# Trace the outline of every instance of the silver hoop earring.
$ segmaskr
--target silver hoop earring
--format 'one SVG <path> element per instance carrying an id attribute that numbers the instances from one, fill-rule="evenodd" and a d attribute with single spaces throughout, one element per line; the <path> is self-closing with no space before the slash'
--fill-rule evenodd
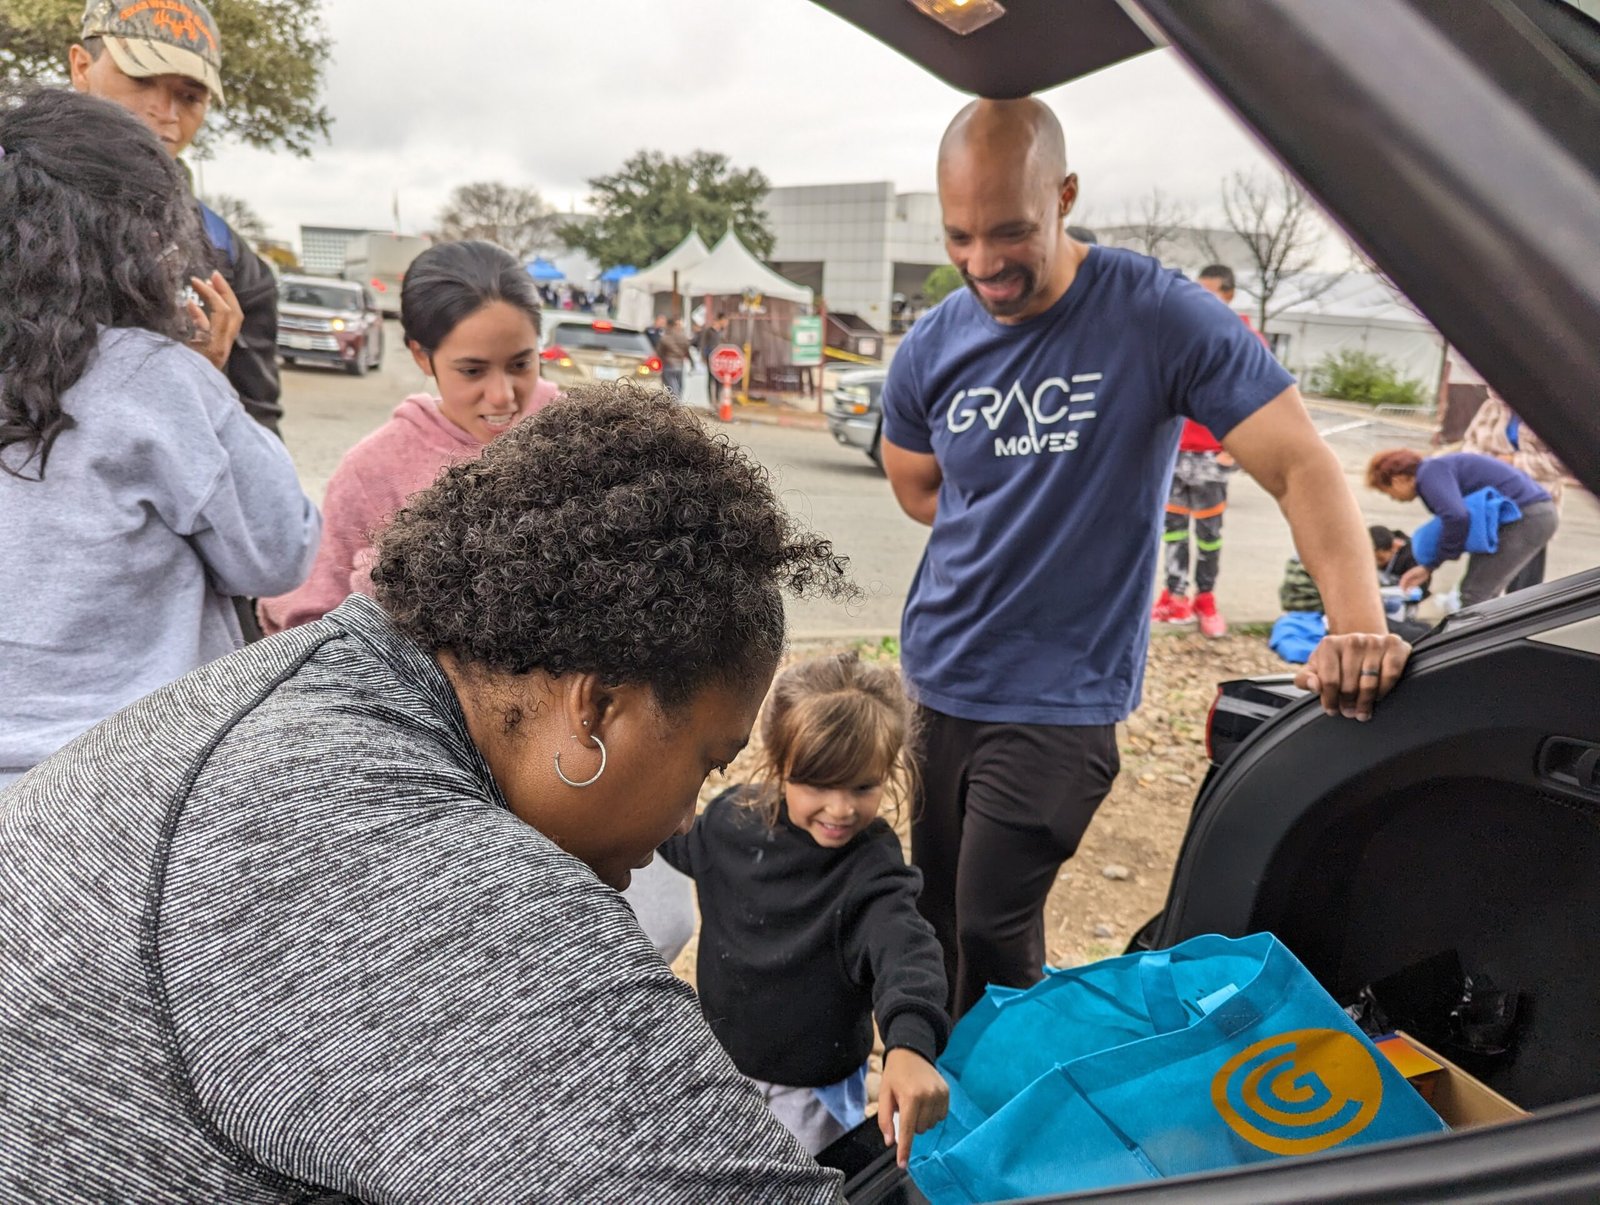
<path id="1" fill-rule="evenodd" d="M 571 787 L 578 788 L 585 788 L 591 786 L 600 779 L 606 769 L 607 759 L 607 753 L 605 745 L 597 735 L 589 735 L 601 752 L 601 763 L 592 777 L 584 781 L 575 781 L 569 778 L 562 770 L 559 751 L 555 754 L 554 761 L 556 773 L 562 782 Z"/>

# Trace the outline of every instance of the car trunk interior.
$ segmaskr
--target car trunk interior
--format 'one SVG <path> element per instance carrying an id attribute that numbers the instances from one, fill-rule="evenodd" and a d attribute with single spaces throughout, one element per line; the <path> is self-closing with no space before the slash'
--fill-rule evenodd
<path id="1" fill-rule="evenodd" d="M 1600 1063 L 1592 1054 L 1600 1033 L 1600 981 L 1593 958 L 1593 923 L 1600 910 L 1600 813 L 1505 778 L 1444 776 L 1375 796 L 1350 809 L 1309 850 L 1312 867 L 1264 894 L 1261 911 L 1278 917 L 1270 927 L 1313 968 L 1341 1001 L 1352 1001 L 1363 987 L 1442 954 L 1456 953 L 1464 970 L 1518 997 L 1517 1016 L 1507 1054 L 1473 1056 L 1458 1049 L 1446 1053 L 1512 1101 L 1530 1109 L 1600 1092 Z M 1441 978 L 1439 1008 L 1449 1005 L 1448 986 Z"/>
<path id="2" fill-rule="evenodd" d="M 1600 663 L 1593 654 L 1524 638 L 1595 609 L 1600 573 L 1544 588 L 1551 606 L 1493 604 L 1504 618 L 1420 650 L 1406 689 L 1392 697 L 1369 726 L 1325 718 L 1310 704 L 1266 726 L 1204 791 L 1177 867 L 1172 899 L 1156 938 L 1161 947 L 1203 932 L 1275 932 L 1342 1003 L 1352 1004 L 1367 986 L 1408 971 L 1411 988 L 1421 978 L 1435 997 L 1417 1018 L 1402 1007 L 1401 1027 L 1436 1026 L 1422 1035 L 1514 1102 L 1530 1109 L 1600 1092 L 1600 959 L 1594 958 L 1594 924 L 1600 905 L 1600 790 L 1578 786 L 1571 771 L 1600 741 Z M 1489 1055 L 1450 1045 L 1448 1014 L 1462 987 L 1439 966 L 1426 973 L 1418 965 L 1452 956 L 1480 991 L 1510 993 L 1516 1006 L 1505 1053 Z"/>

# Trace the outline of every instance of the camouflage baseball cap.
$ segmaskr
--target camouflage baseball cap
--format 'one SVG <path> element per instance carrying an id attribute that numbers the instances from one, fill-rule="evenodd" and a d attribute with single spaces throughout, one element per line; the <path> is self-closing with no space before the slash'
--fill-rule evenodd
<path id="1" fill-rule="evenodd" d="M 217 103 L 222 103 L 220 31 L 211 14 L 199 0 L 88 0 L 82 23 L 81 38 L 100 37 L 116 66 L 129 76 L 138 78 L 172 74 L 203 82 Z"/>

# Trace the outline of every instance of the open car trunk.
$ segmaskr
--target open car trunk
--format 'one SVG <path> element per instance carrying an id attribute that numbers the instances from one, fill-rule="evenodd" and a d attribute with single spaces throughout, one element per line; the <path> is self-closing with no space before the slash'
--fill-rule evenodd
<path id="1" fill-rule="evenodd" d="M 1179 859 L 1167 908 L 1151 935 L 1162 948 L 1200 933 L 1274 932 L 1342 1003 L 1354 1003 L 1365 987 L 1453 954 L 1466 972 L 1517 998 L 1504 1054 L 1445 1051 L 1496 1090 L 1528 1109 L 1600 1094 L 1600 958 L 1595 958 L 1595 919 L 1600 909 L 1600 571 L 1592 571 L 1462 613 L 1418 649 L 1404 684 L 1365 726 L 1324 717 L 1313 699 L 1296 702 L 1250 737 L 1201 793 Z"/>
<path id="2" fill-rule="evenodd" d="M 1484 1129 L 1054 1200 L 1160 1196 L 1181 1202 L 1308 1201 L 1589 1201 L 1600 1199 L 1600 964 L 1593 932 L 1600 905 L 1600 570 L 1459 613 L 1418 648 L 1404 683 L 1367 726 L 1326 719 L 1311 700 L 1291 703 L 1251 735 L 1203 789 L 1152 944 L 1163 947 L 1201 933 L 1275 932 L 1340 1000 L 1451 961 L 1517 1002 L 1501 1053 L 1477 1056 L 1470 1070 L 1536 1116 Z M 1063 83 L 1165 42 L 1184 57 L 1399 287 L 1592 489 L 1600 480 L 1600 5 L 1591 0 L 1368 0 L 1005 0 L 1006 16 L 963 40 L 901 0 L 817 0 L 964 91 L 1013 98 Z M 846 1196 L 854 1205 L 922 1200 L 880 1145 L 873 1121 L 823 1155 L 850 1175 Z"/>

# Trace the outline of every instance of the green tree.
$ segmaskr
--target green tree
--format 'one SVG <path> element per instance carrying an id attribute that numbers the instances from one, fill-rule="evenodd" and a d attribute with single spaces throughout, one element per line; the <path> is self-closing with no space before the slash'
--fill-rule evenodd
<path id="1" fill-rule="evenodd" d="M 321 82 L 332 46 L 323 25 L 323 6 L 319 0 L 208 0 L 221 32 L 223 44 L 223 82 L 229 104 L 211 110 L 199 149 L 219 138 L 232 138 L 251 146 L 306 156 L 329 131 L 332 118 L 320 102 Z M 66 78 L 68 48 L 77 38 L 84 7 L 83 0 L 0 0 L 0 82 L 11 88 L 31 82 L 58 83 Z"/>
<path id="2" fill-rule="evenodd" d="M 589 180 L 594 218 L 586 222 L 569 222 L 558 229 L 558 237 L 570 247 L 584 251 L 606 268 L 627 264 L 643 267 L 653 263 L 696 229 L 709 244 L 722 237 L 731 223 L 741 239 L 758 258 L 770 258 L 775 242 L 766 212 L 759 207 L 771 184 L 758 169 L 735 169 L 725 155 L 698 150 L 686 157 L 669 157 L 657 151 L 640 151 L 629 158 L 618 172 Z"/>
<path id="3" fill-rule="evenodd" d="M 524 260 L 550 247 L 556 223 L 553 209 L 536 190 L 512 186 L 497 182 L 478 182 L 457 187 L 438 216 L 439 234 L 449 240 L 480 239 L 495 243 Z"/>
<path id="4" fill-rule="evenodd" d="M 947 264 L 938 266 L 931 271 L 923 283 L 921 292 L 925 302 L 930 305 L 937 304 L 950 294 L 963 286 L 964 282 L 959 270 L 952 265 Z"/>

